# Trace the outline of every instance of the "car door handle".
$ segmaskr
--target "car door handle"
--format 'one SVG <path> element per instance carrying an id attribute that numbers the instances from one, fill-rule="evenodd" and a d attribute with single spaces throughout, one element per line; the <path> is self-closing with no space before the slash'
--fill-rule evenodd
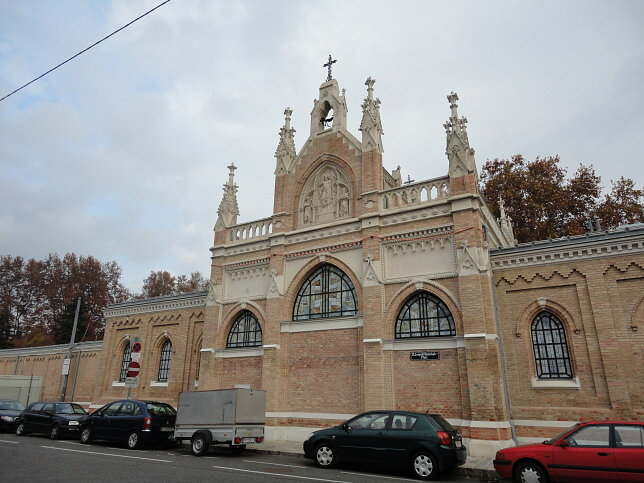
<path id="1" fill-rule="evenodd" d="M 597 455 L 602 456 L 609 456 L 609 453 L 602 452 L 598 452 Z"/>
<path id="2" fill-rule="evenodd" d="M 379 436 L 383 436 L 386 434 L 383 432 L 378 432 L 377 435 Z"/>

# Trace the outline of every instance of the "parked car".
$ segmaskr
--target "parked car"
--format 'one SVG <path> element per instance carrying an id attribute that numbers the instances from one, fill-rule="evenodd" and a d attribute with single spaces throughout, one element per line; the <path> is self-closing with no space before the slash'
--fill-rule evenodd
<path id="1" fill-rule="evenodd" d="M 313 432 L 303 444 L 305 456 L 314 460 L 318 467 L 329 468 L 346 461 L 389 464 L 407 468 L 418 478 L 424 480 L 434 479 L 440 474 L 465 463 L 467 453 L 460 434 L 441 415 L 387 410 L 363 413 L 335 427 Z"/>
<path id="2" fill-rule="evenodd" d="M 30 404 L 21 412 L 16 421 L 16 435 L 21 436 L 29 432 L 37 433 L 48 434 L 51 439 L 57 439 L 66 436 L 77 436 L 80 422 L 88 414 L 83 407 L 74 403 L 41 401 Z"/>
<path id="3" fill-rule="evenodd" d="M 537 444 L 529 444 L 506 448 L 498 451 L 493 462 L 496 471 L 502 478 L 513 479 L 517 482 L 530 482 L 541 483 L 550 481 L 573 482 L 585 482 L 644 481 L 644 422 L 632 422 L 604 421 L 578 423 L 555 437 Z"/>
<path id="4" fill-rule="evenodd" d="M 173 435 L 176 416 L 176 410 L 170 405 L 161 402 L 126 399 L 112 402 L 95 411 L 84 420 L 80 432 L 80 439 L 82 443 L 88 444 L 95 440 L 102 440 L 126 443 L 128 448 L 135 449 L 142 445 L 170 443 L 174 441 Z"/>
<path id="5" fill-rule="evenodd" d="M 15 421 L 16 419 L 25 407 L 20 401 L 8 399 L 0 399 L 0 430 L 5 431 L 5 430 L 14 431 L 16 425 Z"/>

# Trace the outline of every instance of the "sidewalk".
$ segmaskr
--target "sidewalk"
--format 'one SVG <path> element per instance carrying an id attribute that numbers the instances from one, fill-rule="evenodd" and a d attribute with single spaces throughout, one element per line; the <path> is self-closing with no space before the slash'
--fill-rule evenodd
<path id="1" fill-rule="evenodd" d="M 498 481 L 498 476 L 494 469 L 491 459 L 483 457 L 476 457 L 468 456 L 466 463 L 455 470 L 457 475 L 473 478 L 477 478 L 486 481 Z M 258 444 L 248 446 L 246 451 L 251 452 L 261 452 L 269 454 L 295 456 L 304 456 L 302 442 L 281 440 L 273 440 Z"/>

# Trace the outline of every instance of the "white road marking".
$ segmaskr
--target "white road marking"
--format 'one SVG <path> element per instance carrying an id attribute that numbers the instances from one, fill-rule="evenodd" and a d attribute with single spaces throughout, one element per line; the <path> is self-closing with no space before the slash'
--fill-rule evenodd
<path id="1" fill-rule="evenodd" d="M 7 443 L 14 444 L 18 444 L 18 442 L 16 441 L 0 440 L 0 443 Z"/>
<path id="2" fill-rule="evenodd" d="M 415 482 L 418 480 L 406 478 L 393 477 L 378 475 L 379 480 L 380 479 L 385 479 L 403 481 L 410 481 Z M 369 474 L 354 472 L 343 471 L 339 471 L 339 473 L 349 474 L 359 476 L 373 476 L 373 474 Z"/>
<path id="3" fill-rule="evenodd" d="M 270 465 L 287 467 L 300 468 L 306 468 L 309 466 L 305 465 L 295 465 L 281 464 L 262 461 L 254 460 L 243 460 L 244 462 L 255 463 Z"/>
<path id="4" fill-rule="evenodd" d="M 104 453 L 89 451 L 79 450 L 64 448 L 48 446 L 40 446 L 44 448 L 65 451 L 76 452 L 89 454 L 109 456 L 115 457 L 135 459 L 154 461 L 161 462 L 168 462 L 170 463 L 174 461 L 160 459 L 140 457 L 136 456 L 122 455 L 118 454 Z"/>
<path id="5" fill-rule="evenodd" d="M 302 476 L 281 474 L 277 473 L 273 473 L 261 471 L 256 471 L 230 467 L 217 466 L 213 466 L 213 468 L 235 471 L 250 473 L 259 474 L 276 477 L 283 478 L 288 478 L 309 480 L 326 482 L 341 483 L 351 483 L 339 480 L 333 480 L 317 478 Z"/>

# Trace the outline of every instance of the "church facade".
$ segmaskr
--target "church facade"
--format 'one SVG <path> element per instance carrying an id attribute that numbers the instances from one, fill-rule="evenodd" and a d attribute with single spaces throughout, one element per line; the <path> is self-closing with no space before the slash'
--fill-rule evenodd
<path id="1" fill-rule="evenodd" d="M 478 189 L 477 169 L 464 118 L 458 115 L 457 94 L 448 95 L 450 114 L 446 124 L 447 176 L 404 184 L 399 169 L 389 172 L 384 168 L 380 100 L 374 97 L 374 79 L 367 79 L 358 138 L 348 130 L 345 93 L 331 77 L 321 85 L 310 116 L 310 133 L 297 153 L 289 108 L 277 144 L 273 213 L 266 218 L 238 224 L 237 188 L 231 164 L 215 226 L 209 291 L 107 306 L 105 337 L 101 349 L 94 349 L 101 364 L 82 377 L 94 386 L 89 402 L 94 406 L 126 395 L 126 365 L 135 357 L 143 367 L 131 397 L 160 399 L 176 405 L 179 391 L 248 387 L 267 390 L 268 437 L 303 440 L 313 428 L 331 426 L 365 410 L 386 408 L 438 412 L 460 429 L 472 454 L 491 455 L 501 446 L 555 434 L 579 419 L 644 419 L 644 374 L 632 367 L 644 367 L 644 226 L 639 225 L 563 239 L 517 245 L 507 215 L 495 220 Z M 9 374 L 17 352 L 0 351 L 0 373 Z M 133 341 L 141 342 L 142 350 L 133 354 Z"/>

